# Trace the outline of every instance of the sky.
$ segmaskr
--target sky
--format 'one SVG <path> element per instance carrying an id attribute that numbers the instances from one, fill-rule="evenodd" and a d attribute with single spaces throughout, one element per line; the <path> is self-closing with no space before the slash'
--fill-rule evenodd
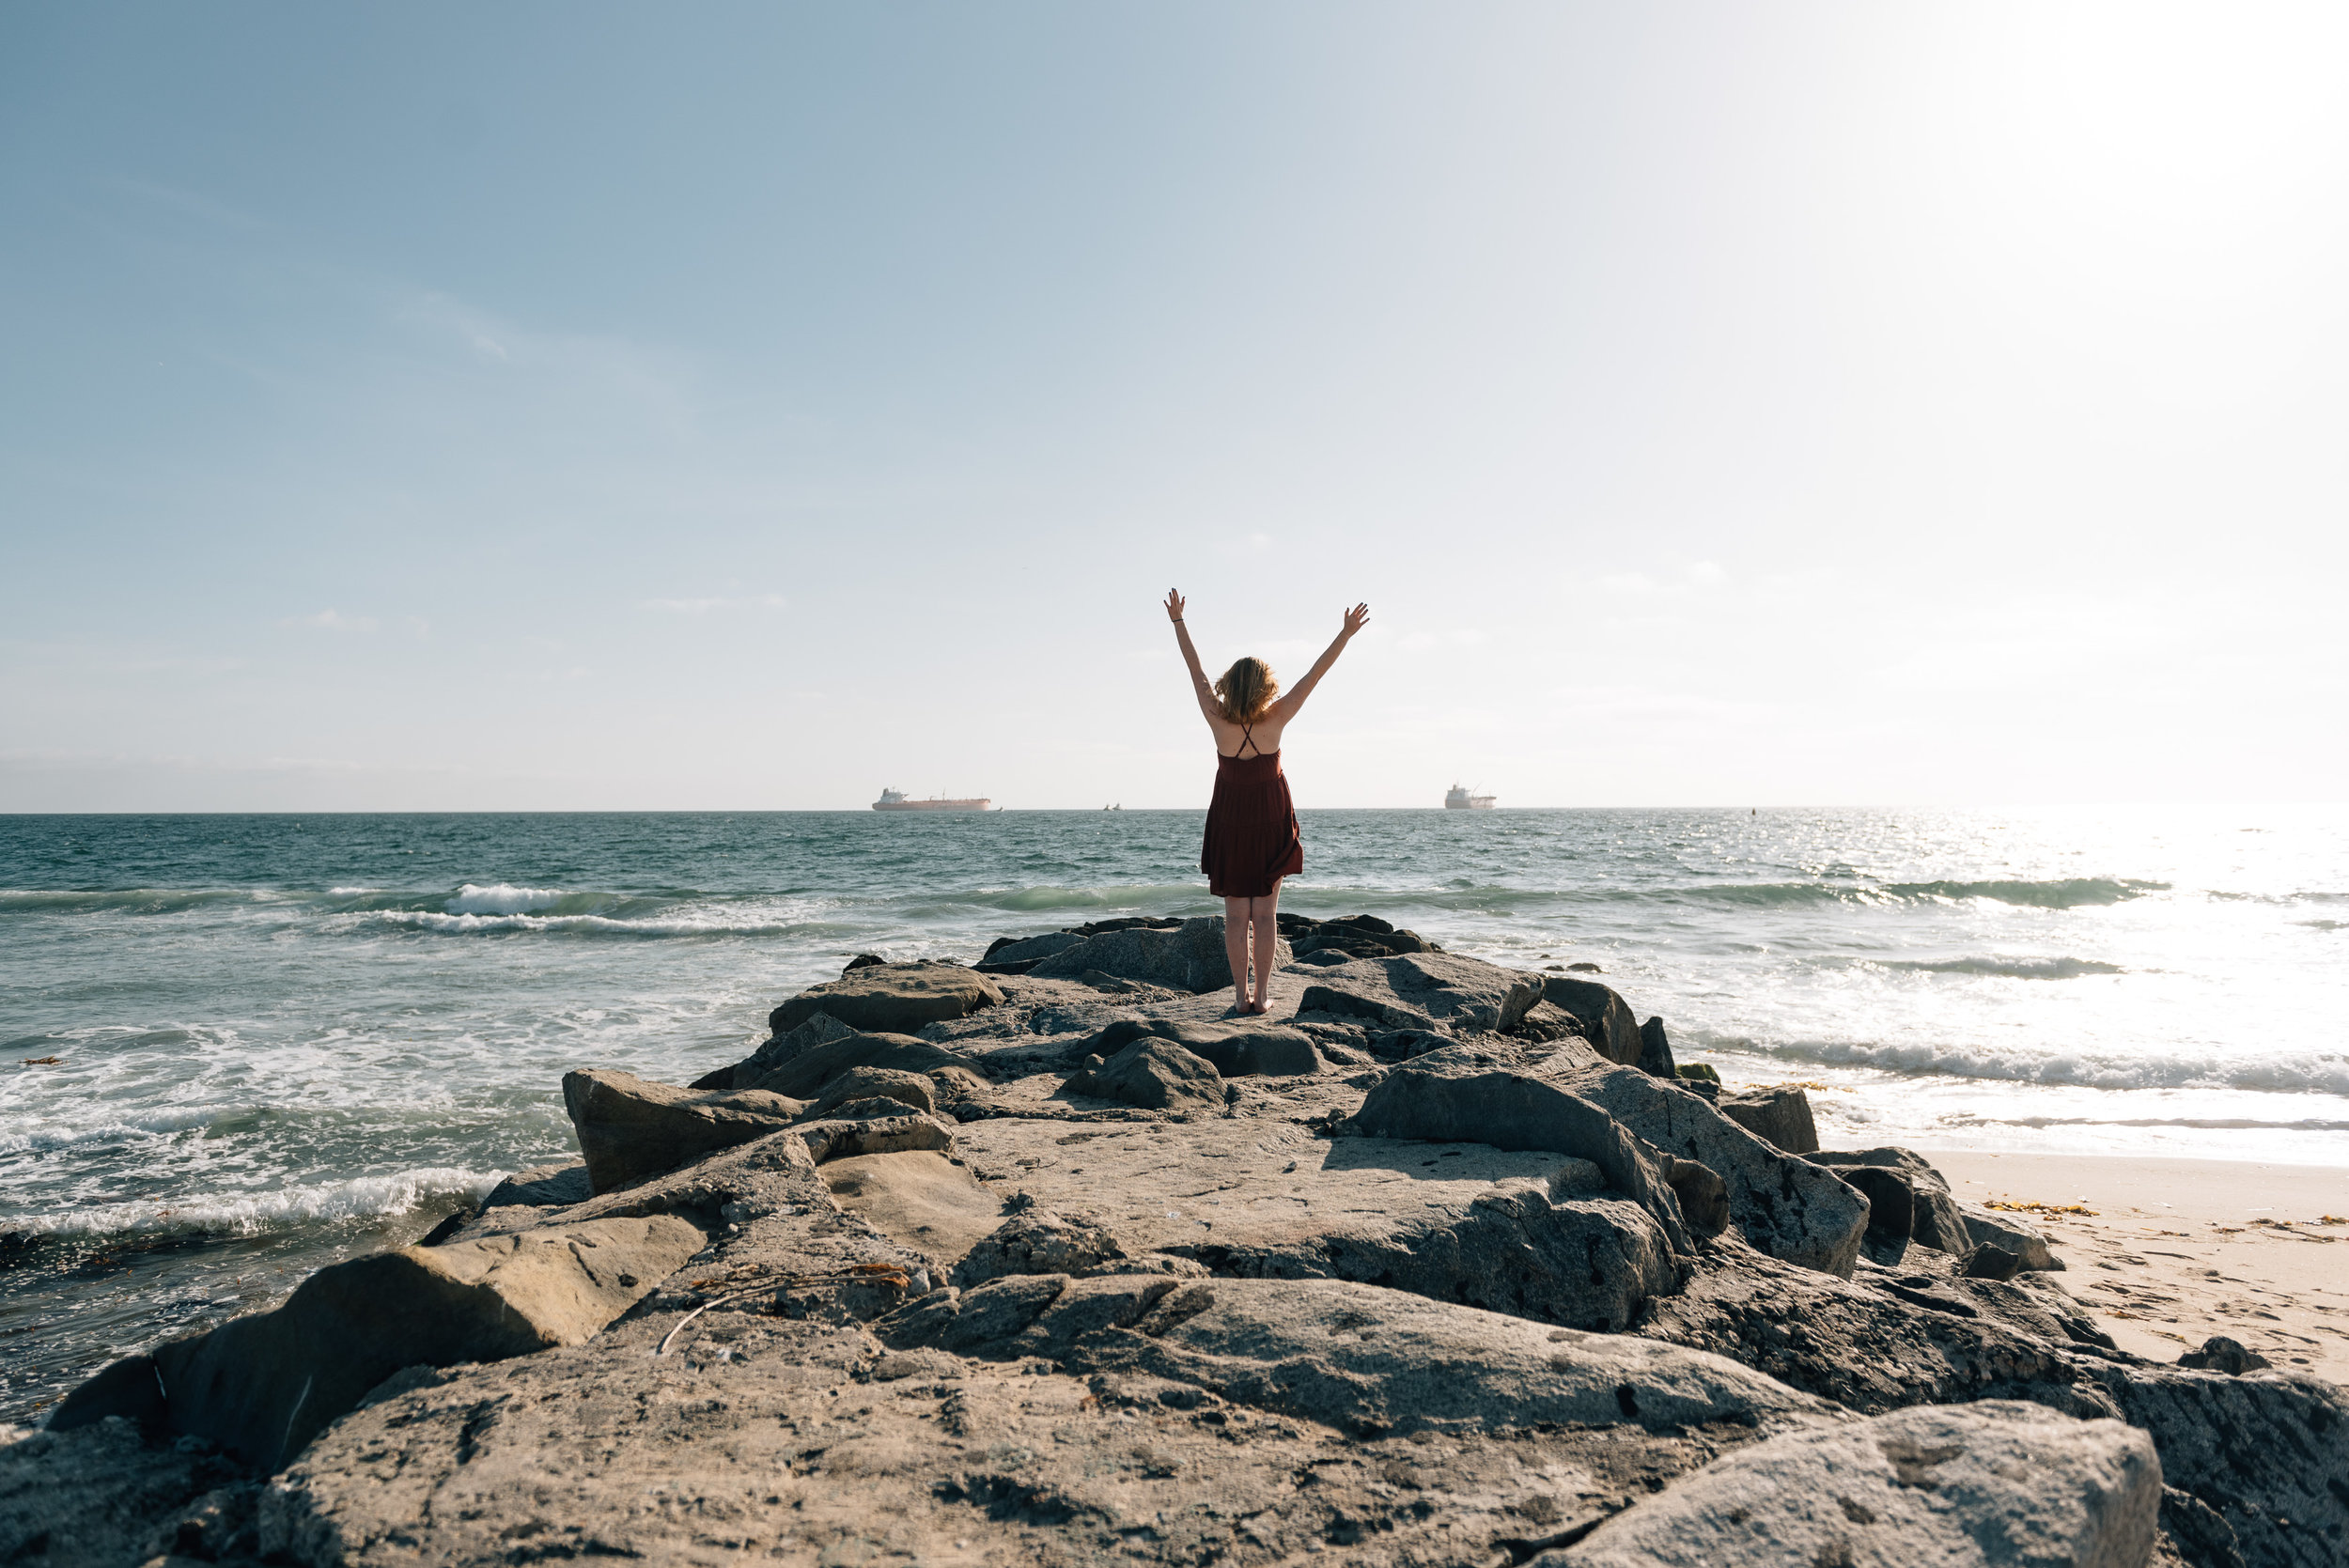
<path id="1" fill-rule="evenodd" d="M 1374 613 L 1284 744 L 1299 806 L 1435 806 L 1456 781 L 1525 806 L 2343 800 L 2349 753 L 2349 12 L 2337 6 L 1196 3 L 267 5 L 0 7 L 0 811 L 857 809 L 887 785 L 1023 808 L 1203 807 L 1214 763 L 1159 599 L 1178 585 L 1209 665 L 1255 653 L 1293 682 L 1363 599 Z"/>

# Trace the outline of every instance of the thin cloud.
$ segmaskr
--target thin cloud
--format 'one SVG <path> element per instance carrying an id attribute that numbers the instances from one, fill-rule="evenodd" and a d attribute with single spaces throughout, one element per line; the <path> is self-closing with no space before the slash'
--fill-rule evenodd
<path id="1" fill-rule="evenodd" d="M 378 622 L 372 617 L 345 615 L 336 610 L 329 608 L 311 614 L 288 617 L 276 623 L 283 628 L 372 633 L 378 629 Z"/>

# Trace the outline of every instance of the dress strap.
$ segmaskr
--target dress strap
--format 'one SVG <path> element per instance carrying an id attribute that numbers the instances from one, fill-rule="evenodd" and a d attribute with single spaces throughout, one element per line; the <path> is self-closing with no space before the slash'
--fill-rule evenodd
<path id="1" fill-rule="evenodd" d="M 1244 725 L 1242 746 L 1254 749 L 1259 756 L 1264 754 L 1252 740 L 1252 725 Z M 1236 759 L 1240 753 L 1239 750 L 1236 748 L 1234 754 Z"/>

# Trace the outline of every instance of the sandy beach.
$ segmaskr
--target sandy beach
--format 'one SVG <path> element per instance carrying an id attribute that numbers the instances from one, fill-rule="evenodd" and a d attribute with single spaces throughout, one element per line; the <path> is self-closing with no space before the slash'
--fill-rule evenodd
<path id="1" fill-rule="evenodd" d="M 2279 1366 L 2349 1384 L 2349 1253 L 2336 1249 L 2349 1242 L 2349 1170 L 2298 1165 L 2155 1158 L 1921 1151 L 1945 1173 L 1963 1201 L 2034 1204 L 2026 1217 L 2043 1225 L 2069 1269 L 2057 1278 L 2123 1349 L 2171 1361 L 2214 1334 L 2233 1338 Z"/>

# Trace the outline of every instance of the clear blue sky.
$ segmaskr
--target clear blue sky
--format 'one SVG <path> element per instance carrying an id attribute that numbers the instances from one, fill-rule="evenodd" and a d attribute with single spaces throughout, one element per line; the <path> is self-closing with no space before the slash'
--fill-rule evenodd
<path id="1" fill-rule="evenodd" d="M 1376 615 L 1289 744 L 1302 805 L 1434 804 L 1455 777 L 1521 804 L 2342 799 L 2349 505 L 2349 23 L 2338 7 L 1118 4 L 1060 5 L 14 5 L 0 11 L 0 809 L 861 807 L 885 784 L 1029 806 L 1203 805 L 1213 768 L 1156 598 L 1179 583 L 1211 661 L 1257 651 L 1293 677 L 1361 598 Z"/>

